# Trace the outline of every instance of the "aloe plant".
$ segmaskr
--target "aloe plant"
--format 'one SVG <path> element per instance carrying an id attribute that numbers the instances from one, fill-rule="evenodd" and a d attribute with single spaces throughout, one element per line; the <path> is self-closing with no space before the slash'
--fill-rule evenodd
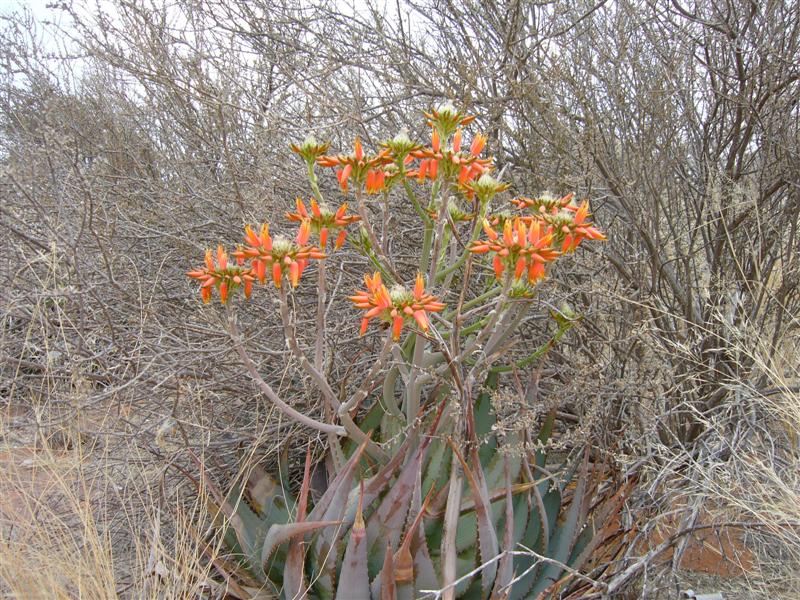
<path id="1" fill-rule="evenodd" d="M 246 226 L 244 242 L 229 256 L 222 246 L 206 252 L 205 265 L 187 274 L 200 282 L 201 299 L 208 304 L 215 289 L 228 310 L 228 329 L 237 354 L 266 400 L 295 422 L 325 435 L 327 486 L 316 502 L 310 502 L 311 462 L 308 456 L 298 496 L 260 470 L 224 495 L 207 481 L 212 511 L 229 553 L 211 558 L 237 595 L 332 599 L 449 598 L 526 598 L 553 595 L 576 570 L 588 565 L 609 536 L 603 526 L 624 497 L 600 487 L 602 472 L 591 465 L 588 449 L 576 448 L 567 457 L 548 456 L 546 448 L 554 430 L 556 412 L 547 413 L 537 433 L 514 428 L 501 433 L 491 396 L 507 373 L 522 371 L 538 361 L 581 319 L 567 307 L 552 312 L 557 328 L 551 338 L 528 355 L 510 351 L 526 344 L 520 333 L 548 264 L 576 250 L 582 241 L 606 238 L 589 220 L 588 200 L 575 205 L 572 195 L 511 198 L 518 212 L 492 211 L 493 201 L 511 186 L 492 177 L 493 159 L 480 157 L 488 140 L 479 133 L 462 149 L 463 128 L 474 120 L 448 104 L 425 114 L 432 131 L 430 145 L 415 143 L 404 132 L 369 154 L 357 139 L 350 154 L 326 155 L 329 145 L 312 139 L 291 148 L 305 161 L 311 190 L 310 209 L 298 198 L 287 220 L 300 224 L 295 236 L 274 235 L 266 223 L 257 229 Z M 374 270 L 349 300 L 361 314 L 361 336 L 378 320 L 389 328 L 359 386 L 329 381 L 325 366 L 332 357 L 324 335 L 328 313 L 326 265 L 348 238 L 346 229 L 358 222 L 360 234 L 349 239 Z M 291 355 L 322 395 L 323 420 L 303 413 L 282 398 L 262 376 L 238 327 L 232 299 L 240 288 L 248 299 L 256 285 L 270 279 L 277 291 L 280 318 Z M 416 274 L 392 254 L 390 206 L 399 189 L 420 218 L 421 241 Z M 296 329 L 303 303 L 289 297 L 312 262 L 317 272 L 316 334 L 309 355 Z M 340 190 L 355 197 L 355 215 L 344 202 L 335 210 L 326 204 L 315 168 L 335 168 Z M 368 196 L 381 195 L 383 216 L 379 225 L 367 207 Z"/>
<path id="2" fill-rule="evenodd" d="M 618 490 L 600 490 L 601 476 L 590 467 L 588 449 L 556 465 L 549 464 L 545 451 L 519 453 L 517 439 L 500 441 L 494 433 L 495 418 L 489 397 L 498 377 L 492 375 L 476 404 L 472 439 L 456 443 L 454 410 L 445 399 L 430 408 L 429 413 L 396 448 L 386 464 L 372 464 L 365 455 L 366 442 L 354 448 L 346 463 L 316 503 L 310 506 L 311 461 L 309 453 L 298 498 L 259 467 L 253 469 L 243 487 L 234 486 L 223 502 L 211 502 L 230 551 L 227 575 L 251 585 L 240 588 L 288 600 L 297 598 L 374 599 L 435 597 L 520 599 L 554 596 L 569 568 L 577 571 L 588 564 L 600 544 L 609 545 L 608 518 L 619 510 L 625 495 Z M 377 402 L 365 418 L 388 424 L 392 416 Z M 537 439 L 546 443 L 552 433 L 555 412 L 545 418 Z M 381 443 L 385 428 L 392 432 L 390 424 L 375 431 L 375 441 Z M 444 571 L 454 569 L 447 589 Z"/>

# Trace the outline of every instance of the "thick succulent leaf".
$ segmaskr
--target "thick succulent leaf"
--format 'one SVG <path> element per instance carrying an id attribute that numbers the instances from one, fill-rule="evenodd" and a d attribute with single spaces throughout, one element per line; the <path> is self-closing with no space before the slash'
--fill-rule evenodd
<path id="1" fill-rule="evenodd" d="M 303 537 L 298 535 L 291 538 L 283 575 L 283 588 L 285 597 L 294 600 L 303 600 L 307 598 L 304 570 Z M 303 480 L 301 486 L 300 494 L 295 523 L 305 523 L 311 476 L 311 453 L 309 448 L 306 455 Z"/>
<path id="2" fill-rule="evenodd" d="M 367 480 L 364 485 L 364 506 L 370 506 L 375 499 L 380 496 L 393 480 L 395 472 L 404 462 L 410 449 L 415 447 L 419 442 L 419 426 L 415 426 L 387 463 L 383 465 L 375 475 Z M 438 431 L 447 403 L 442 403 L 428 430 L 427 435 L 423 442 L 427 448 Z M 357 490 L 352 491 L 348 504 L 348 508 L 344 518 L 345 527 L 353 523 L 357 501 Z"/>
<path id="3" fill-rule="evenodd" d="M 284 484 L 285 479 L 288 475 L 287 471 L 281 471 L 280 484 L 259 465 L 254 465 L 250 470 L 244 488 L 244 496 L 255 513 L 270 525 L 276 523 L 286 523 L 290 519 L 287 507 L 294 505 L 295 499 Z"/>
<path id="4" fill-rule="evenodd" d="M 459 591 L 458 596 L 460 600 L 484 600 L 486 597 L 482 589 L 481 580 L 478 578 L 473 578 L 464 591 Z"/>
<path id="5" fill-rule="evenodd" d="M 380 430 L 381 422 L 385 412 L 381 402 L 374 402 L 367 412 L 358 423 L 359 428 L 363 431 L 368 432 L 376 432 Z M 358 444 L 348 437 L 343 444 L 344 452 L 349 455 L 357 449 Z"/>
<path id="6" fill-rule="evenodd" d="M 387 445 L 385 446 L 390 453 L 393 453 L 394 448 L 400 444 L 400 440 L 402 440 L 405 429 L 404 423 L 392 414 L 385 413 L 381 421 L 380 430 L 380 436 L 382 440 L 386 440 Z"/>
<path id="7" fill-rule="evenodd" d="M 273 552 L 282 544 L 288 541 L 295 536 L 303 535 L 321 528 L 341 525 L 341 521 L 307 521 L 305 522 L 297 522 L 279 525 L 272 525 L 269 529 L 263 544 L 261 555 L 262 563 L 267 563 Z"/>
<path id="8" fill-rule="evenodd" d="M 481 460 L 480 464 L 484 466 L 484 470 L 487 487 L 488 490 L 500 489 L 504 488 L 505 476 L 505 470 L 504 457 L 509 456 L 509 468 L 511 480 L 515 481 L 518 479 L 522 463 L 522 458 L 519 453 L 515 453 L 510 456 L 503 452 L 494 452 L 488 462 Z M 510 447 L 514 447 L 521 441 L 519 434 L 515 432 L 510 432 L 507 437 L 506 444 Z"/>
<path id="9" fill-rule="evenodd" d="M 330 484 L 326 492 L 308 516 L 308 520 L 332 520 L 341 521 L 347 508 L 348 500 L 358 465 L 366 446 L 366 439 L 356 450 L 348 461 L 343 471 L 338 474 Z M 309 562 L 316 567 L 312 574 L 317 583 L 316 587 L 322 598 L 331 598 L 333 594 L 336 572 L 336 563 L 339 557 L 338 538 L 348 530 L 348 524 L 344 523 L 342 528 L 324 530 L 314 538 L 312 545 L 313 550 L 312 555 L 314 560 Z"/>
<path id="10" fill-rule="evenodd" d="M 371 594 L 373 599 L 386 600 L 397 600 L 397 587 L 395 581 L 395 575 L 394 554 L 391 545 L 388 545 L 384 554 L 384 562 L 380 572 L 371 585 Z"/>
<path id="11" fill-rule="evenodd" d="M 304 566 L 303 545 L 299 536 L 290 540 L 290 546 L 283 574 L 283 592 L 285 598 L 293 600 L 306 600 L 308 596 L 307 592 L 308 588 L 304 576 Z"/>
<path id="12" fill-rule="evenodd" d="M 491 405 L 491 391 L 497 390 L 498 382 L 498 373 L 490 372 L 484 384 L 484 390 L 479 395 L 476 404 L 474 417 L 475 421 L 475 429 L 477 437 L 481 444 L 480 452 L 481 458 L 481 463 L 485 465 L 496 453 L 497 442 L 495 435 L 490 435 L 492 431 L 492 427 L 496 422 L 496 418 Z"/>
<path id="13" fill-rule="evenodd" d="M 433 496 L 434 490 L 429 491 L 423 503 L 421 498 L 422 486 L 421 478 L 418 477 L 412 498 L 412 510 L 417 516 L 410 526 L 408 531 L 413 534 L 411 540 L 411 553 L 413 557 L 414 583 L 410 595 L 414 598 L 421 589 L 435 589 L 438 582 L 434 566 L 430 554 L 421 517 L 425 514 Z"/>
<path id="14" fill-rule="evenodd" d="M 588 465 L 589 452 L 586 448 L 573 497 L 566 515 L 556 525 L 552 532 L 550 541 L 549 556 L 560 563 L 566 563 L 572 550 L 573 545 L 579 534 L 582 524 L 580 519 L 589 478 Z M 558 564 L 548 563 L 543 567 L 542 572 L 532 590 L 531 595 L 537 597 L 559 579 L 564 571 Z"/>
<path id="15" fill-rule="evenodd" d="M 431 488 L 439 489 L 443 487 L 449 476 L 449 468 L 451 460 L 451 452 L 449 447 L 445 441 L 441 439 L 437 439 L 433 441 L 430 452 L 430 458 L 425 468 L 422 489 L 422 494 L 427 494 Z M 447 432 L 447 428 L 443 428 L 443 432 Z"/>
<path id="16" fill-rule="evenodd" d="M 460 463 L 472 493 L 473 500 L 475 504 L 475 515 L 477 524 L 479 548 L 480 552 L 479 556 L 481 563 L 486 565 L 481 571 L 482 588 L 484 595 L 487 595 L 492 587 L 497 571 L 497 562 L 486 564 L 497 556 L 499 552 L 497 533 L 494 526 L 488 495 L 479 465 L 475 472 L 466 462 L 456 446 L 451 442 L 451 447 Z M 477 451 L 473 455 L 473 464 L 478 463 Z"/>
<path id="17" fill-rule="evenodd" d="M 348 461 L 345 467 L 329 485 L 328 489 L 308 516 L 309 520 L 341 520 L 347 505 L 347 499 L 353 485 L 354 476 L 360 460 L 366 446 L 366 440 L 356 450 Z"/>
<path id="18" fill-rule="evenodd" d="M 355 521 L 351 530 L 340 572 L 336 596 L 336 600 L 371 600 L 369 580 L 367 566 L 367 540 L 362 511 L 363 494 L 359 500 Z"/>
<path id="19" fill-rule="evenodd" d="M 259 563 L 256 552 L 256 541 L 260 536 L 265 525 L 249 508 L 241 497 L 241 489 L 235 486 L 235 491 L 239 491 L 232 503 L 228 498 L 233 497 L 233 493 L 227 498 L 223 496 L 219 489 L 206 477 L 204 465 L 197 458 L 193 457 L 200 468 L 200 481 L 212 495 L 217 509 L 217 513 L 222 513 L 226 519 L 225 526 L 232 528 L 235 533 L 237 543 L 255 576 L 258 577 L 263 576 L 258 567 Z"/>
<path id="20" fill-rule="evenodd" d="M 456 547 L 459 552 L 463 551 L 468 548 L 476 545 L 478 532 L 477 517 L 475 511 L 472 510 L 461 515 L 458 520 L 456 539 Z"/>
<path id="21" fill-rule="evenodd" d="M 474 570 L 478 565 L 478 555 L 477 548 L 474 546 L 457 554 L 456 563 L 456 579 L 459 579 L 468 573 Z M 469 578 L 462 581 L 453 588 L 456 597 L 461 598 L 473 583 L 479 591 L 481 588 L 481 579 L 477 578 Z"/>
<path id="22" fill-rule="evenodd" d="M 558 488 L 554 487 L 541 497 L 539 487 L 532 487 L 534 501 L 531 505 L 531 515 L 521 543 L 525 546 L 543 555 L 547 555 L 547 549 L 550 532 L 560 510 L 561 502 L 561 495 Z M 509 597 L 510 600 L 518 600 L 530 598 L 529 593 L 536 580 L 537 573 L 541 570 L 541 566 L 534 567 L 537 561 L 531 556 L 514 556 L 514 570 L 517 577 L 522 576 L 512 587 Z"/>
<path id="23" fill-rule="evenodd" d="M 411 459 L 403 466 L 397 479 L 367 523 L 367 537 L 373 560 L 379 559 L 383 563 L 383 558 L 380 554 L 384 543 L 388 540 L 393 547 L 397 547 L 411 502 L 412 495 L 416 483 L 420 477 L 420 472 L 433 436 L 425 436 Z"/>
<path id="24" fill-rule="evenodd" d="M 548 442 L 552 434 L 557 413 L 556 408 L 550 410 L 546 416 L 539 433 L 538 440 L 543 444 Z M 547 454 L 542 450 L 538 450 L 536 453 L 536 458 L 535 463 L 539 468 L 543 468 L 545 465 Z"/>
<path id="25" fill-rule="evenodd" d="M 456 539 L 462 493 L 463 481 L 455 458 L 453 458 L 454 463 L 451 468 L 450 482 L 443 526 L 443 536 L 441 550 L 441 560 L 442 586 L 446 588 L 454 583 L 457 578 L 457 554 Z M 455 596 L 455 591 L 451 586 L 443 593 L 443 600 L 453 600 Z"/>
<path id="26" fill-rule="evenodd" d="M 505 553 L 500 559 L 498 566 L 492 597 L 499 598 L 502 596 L 501 591 L 508 586 L 513 578 L 513 557 L 506 553 L 513 550 L 515 546 L 515 517 L 514 510 L 515 506 L 513 498 L 508 455 L 506 454 L 504 462 L 506 466 L 505 473 L 506 480 L 505 483 L 506 493 L 504 510 L 502 550 Z"/>
<path id="27" fill-rule="evenodd" d="M 419 469 L 419 451 L 412 460 L 406 465 L 397 480 L 367 521 L 367 538 L 373 560 L 380 560 L 381 565 L 383 562 L 382 551 L 379 547 L 384 547 L 387 541 L 394 547 L 398 546 L 403 527 L 410 505 L 415 476 L 413 469 Z"/>

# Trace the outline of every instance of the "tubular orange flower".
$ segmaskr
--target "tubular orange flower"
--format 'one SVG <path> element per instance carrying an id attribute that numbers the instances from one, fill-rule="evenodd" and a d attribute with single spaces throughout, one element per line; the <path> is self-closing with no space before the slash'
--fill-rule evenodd
<path id="1" fill-rule="evenodd" d="M 520 280 L 523 274 L 527 274 L 527 279 L 531 283 L 544 276 L 544 265 L 558 257 L 560 253 L 552 247 L 553 233 L 550 227 L 543 233 L 540 221 L 535 221 L 528 226 L 523 218 L 516 217 L 504 221 L 502 235 L 493 229 L 488 220 L 484 220 L 483 227 L 489 240 L 478 240 L 471 245 L 470 251 L 478 254 L 493 253 L 492 265 L 497 279 L 501 278 L 506 269 L 513 269 L 514 280 Z"/>
<path id="2" fill-rule="evenodd" d="M 296 199 L 296 212 L 287 212 L 286 216 L 289 221 L 298 222 L 308 221 L 312 232 L 319 235 L 319 246 L 323 251 L 327 250 L 328 237 L 331 232 L 338 232 L 335 246 L 336 250 L 341 247 L 345 240 L 347 226 L 360 220 L 359 215 L 346 215 L 347 203 L 343 203 L 334 213 L 326 204 L 319 206 L 315 199 L 310 199 L 310 214 L 301 198 Z"/>
<path id="3" fill-rule="evenodd" d="M 301 219 L 300 227 L 294 241 L 281 237 L 271 238 L 267 224 L 262 225 L 260 235 L 256 234 L 249 225 L 245 229 L 246 245 L 232 254 L 237 258 L 250 259 L 252 263 L 252 272 L 262 284 L 266 276 L 266 266 L 271 266 L 272 279 L 276 287 L 280 288 L 284 272 L 288 275 L 291 285 L 297 287 L 301 276 L 310 259 L 326 259 L 325 253 L 317 247 L 309 244 L 312 226 L 311 219 Z M 298 214 L 302 213 L 298 207 Z"/>
<path id="4" fill-rule="evenodd" d="M 595 240 L 607 240 L 606 236 L 590 222 L 585 221 L 590 215 L 588 208 L 588 201 L 584 200 L 581 205 L 572 209 L 563 209 L 553 214 L 544 213 L 543 217 L 553 228 L 557 241 L 561 242 L 561 252 L 573 252 L 584 239 Z"/>
<path id="5" fill-rule="evenodd" d="M 441 311 L 446 307 L 433 296 L 425 293 L 422 275 L 418 274 L 412 291 L 410 292 L 403 286 L 394 286 L 390 292 L 382 282 L 380 273 L 376 272 L 373 276 L 366 275 L 364 279 L 367 290 L 358 292 L 350 298 L 356 308 L 362 309 L 367 311 L 362 319 L 360 331 L 362 336 L 366 331 L 370 320 L 376 317 L 392 325 L 392 334 L 394 341 L 399 339 L 405 323 L 412 320 L 425 332 L 429 327 L 428 313 Z"/>
<path id="6" fill-rule="evenodd" d="M 483 150 L 485 146 L 487 141 L 487 137 L 479 133 L 478 133 L 473 140 L 470 148 L 470 152 L 473 156 L 478 157 Z"/>
<path id="7" fill-rule="evenodd" d="M 372 169 L 368 171 L 366 176 L 365 187 L 367 194 L 376 194 L 386 188 L 385 183 L 386 175 L 384 169 Z"/>
<path id="8" fill-rule="evenodd" d="M 454 143 L 453 148 L 436 150 L 434 146 L 418 150 L 411 153 L 414 158 L 421 159 L 418 169 L 406 171 L 406 177 L 415 177 L 422 181 L 426 178 L 435 179 L 440 171 L 445 178 L 452 180 L 457 177 L 460 186 L 466 194 L 471 195 L 472 191 L 464 187 L 469 182 L 492 169 L 492 159 L 481 159 L 469 152 L 465 153 L 455 149 L 460 147 L 460 142 Z"/>
<path id="9" fill-rule="evenodd" d="M 452 147 L 453 152 L 456 153 L 460 152 L 461 148 L 462 136 L 462 129 L 458 128 L 455 133 L 453 138 Z"/>
<path id="10" fill-rule="evenodd" d="M 317 163 L 323 167 L 334 167 L 339 168 L 336 173 L 339 184 L 345 194 L 348 188 L 348 183 L 351 178 L 359 185 L 364 184 L 370 171 L 381 171 L 383 166 L 391 164 L 394 160 L 391 155 L 391 149 L 387 147 L 383 148 L 378 154 L 371 156 L 365 155 L 361 141 L 357 138 L 354 144 L 354 150 L 353 154 L 326 155 L 317 157 Z"/>
<path id="11" fill-rule="evenodd" d="M 206 251 L 204 266 L 188 272 L 186 276 L 201 281 L 200 293 L 204 303 L 210 302 L 213 288 L 218 287 L 220 299 L 224 305 L 227 301 L 230 293 L 239 287 L 243 287 L 246 298 L 249 298 L 252 290 L 252 283 L 256 276 L 251 268 L 246 268 L 238 264 L 234 265 L 229 264 L 228 255 L 225 251 L 224 247 L 219 245 L 215 254 L 211 249 Z"/>

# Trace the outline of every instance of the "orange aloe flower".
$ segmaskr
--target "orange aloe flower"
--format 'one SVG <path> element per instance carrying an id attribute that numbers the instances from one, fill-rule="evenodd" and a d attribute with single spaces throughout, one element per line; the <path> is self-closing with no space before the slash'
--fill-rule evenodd
<path id="1" fill-rule="evenodd" d="M 255 276 L 251 268 L 245 268 L 241 264 L 231 265 L 223 245 L 218 245 L 216 256 L 210 249 L 206 251 L 204 266 L 188 272 L 188 276 L 201 282 L 200 292 L 204 303 L 210 302 L 214 286 L 219 290 L 221 303 L 226 304 L 230 293 L 239 287 L 243 287 L 246 299 L 250 297 Z"/>
<path id="2" fill-rule="evenodd" d="M 478 254 L 493 253 L 493 267 L 497 280 L 501 278 L 506 269 L 513 269 L 514 279 L 519 280 L 525 273 L 530 284 L 545 276 L 544 265 L 558 257 L 560 253 L 552 247 L 553 233 L 549 226 L 543 233 L 541 221 L 536 220 L 528 226 L 522 218 L 516 217 L 504 222 L 502 235 L 492 228 L 488 220 L 484 220 L 483 227 L 489 240 L 478 240 L 471 245 L 470 251 Z"/>
<path id="3" fill-rule="evenodd" d="M 485 146 L 487 141 L 487 137 L 478 132 L 473 140 L 470 148 L 470 152 L 473 156 L 478 157 L 482 152 Z"/>
<path id="4" fill-rule="evenodd" d="M 364 279 L 367 290 L 358 292 L 350 298 L 356 308 L 362 309 L 367 311 L 362 319 L 360 331 L 362 336 L 365 332 L 371 319 L 377 317 L 383 321 L 391 324 L 393 340 L 399 340 L 404 323 L 414 320 L 425 333 L 429 327 L 428 313 L 441 311 L 446 307 L 433 296 L 425 293 L 422 275 L 418 273 L 413 291 L 409 291 L 401 285 L 394 286 L 390 292 L 382 282 L 380 273 L 376 272 L 373 276 L 366 275 Z"/>
<path id="5" fill-rule="evenodd" d="M 584 239 L 606 241 L 606 236 L 590 222 L 585 221 L 590 215 L 588 208 L 588 201 L 584 200 L 581 205 L 572 209 L 561 210 L 553 214 L 544 213 L 543 217 L 553 228 L 556 236 L 561 245 L 561 252 L 573 252 Z"/>
<path id="6" fill-rule="evenodd" d="M 238 259 L 250 259 L 252 263 L 252 270 L 261 283 L 265 282 L 267 266 L 271 268 L 272 279 L 276 288 L 280 288 L 284 273 L 288 275 L 292 287 L 297 287 L 301 276 L 310 259 L 324 259 L 326 256 L 323 251 L 309 243 L 311 232 L 311 220 L 305 219 L 301 223 L 296 237 L 293 241 L 283 237 L 272 238 L 269 233 L 269 228 L 267 224 L 263 224 L 259 235 L 248 225 L 245 230 L 246 245 L 232 254 Z"/>
<path id="7" fill-rule="evenodd" d="M 311 231 L 319 235 L 319 246 L 324 252 L 327 248 L 328 234 L 338 232 L 335 243 L 335 249 L 339 249 L 343 245 L 347 234 L 346 227 L 351 224 L 360 220 L 358 215 L 346 215 L 347 203 L 342 204 L 334 213 L 324 204 L 319 206 L 314 198 L 310 199 L 310 213 L 302 200 L 297 197 L 296 202 L 296 212 L 286 212 L 287 220 L 297 222 L 310 221 Z"/>
<path id="8" fill-rule="evenodd" d="M 521 209 L 530 209 L 535 213 L 556 215 L 561 210 L 577 211 L 578 207 L 571 203 L 575 193 L 570 193 L 558 199 L 547 192 L 537 197 L 519 197 L 510 201 Z"/>
<path id="9" fill-rule="evenodd" d="M 485 135 L 477 134 L 470 147 L 469 152 L 462 152 L 462 129 L 457 129 L 449 146 L 442 147 L 440 135 L 437 129 L 433 129 L 431 146 L 413 151 L 410 156 L 420 159 L 420 163 L 417 169 L 407 171 L 406 175 L 411 178 L 416 178 L 421 182 L 427 179 L 435 179 L 440 171 L 446 179 L 457 179 L 458 185 L 470 199 L 473 193 L 466 185 L 470 182 L 493 169 L 493 161 L 489 158 L 484 159 L 479 157 L 486 143 Z"/>
<path id="10" fill-rule="evenodd" d="M 380 175 L 383 171 L 383 167 L 393 162 L 390 148 L 384 148 L 375 155 L 369 156 L 365 155 L 361 141 L 357 138 L 354 144 L 354 150 L 353 154 L 326 155 L 320 156 L 316 159 L 318 164 L 323 167 L 332 167 L 337 168 L 336 175 L 342 191 L 346 193 L 348 189 L 348 184 L 351 179 L 359 185 L 364 184 L 369 175 L 371 193 L 379 192 L 385 182 L 386 174 Z M 376 188 L 380 182 L 381 187 Z"/>
<path id="11" fill-rule="evenodd" d="M 476 117 L 472 115 L 467 115 L 459 111 L 450 103 L 444 103 L 429 112 L 423 112 L 428 121 L 428 125 L 432 127 L 443 138 L 448 138 L 459 126 L 463 126 L 472 122 Z"/>

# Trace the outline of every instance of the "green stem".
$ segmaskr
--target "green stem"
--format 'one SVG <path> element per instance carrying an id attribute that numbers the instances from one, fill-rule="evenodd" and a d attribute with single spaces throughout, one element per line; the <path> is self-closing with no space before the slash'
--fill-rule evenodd
<path id="1" fill-rule="evenodd" d="M 469 247 L 478 239 L 487 210 L 488 206 L 488 202 L 482 202 L 478 217 L 475 220 L 468 244 L 461 255 L 455 263 L 441 271 L 437 272 L 436 277 L 437 282 L 442 280 L 447 276 L 463 266 L 470 252 Z"/>
<path id="2" fill-rule="evenodd" d="M 402 178 L 405 191 L 415 210 L 426 226 L 432 225 L 432 221 L 427 213 L 421 206 L 409 182 L 405 176 L 405 169 L 401 167 L 400 175 Z"/>
<path id="3" fill-rule="evenodd" d="M 495 373 L 505 373 L 510 372 L 516 369 L 524 369 L 543 356 L 573 327 L 573 323 L 568 323 L 559 327 L 559 329 L 550 340 L 538 348 L 531 354 L 525 358 L 515 362 L 513 365 L 508 365 L 492 367 L 491 371 Z"/>
<path id="4" fill-rule="evenodd" d="M 315 173 L 314 166 L 314 162 L 307 162 L 307 171 L 309 182 L 317 202 L 321 205 L 325 202 L 318 186 L 318 181 Z"/>

